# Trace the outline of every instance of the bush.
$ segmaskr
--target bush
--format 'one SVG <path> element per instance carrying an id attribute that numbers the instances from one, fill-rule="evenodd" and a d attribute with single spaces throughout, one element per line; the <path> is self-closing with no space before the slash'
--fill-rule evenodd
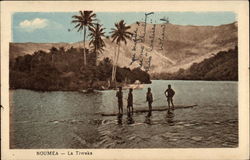
<path id="1" fill-rule="evenodd" d="M 103 86 L 103 82 L 107 83 L 107 81 L 111 79 L 112 69 L 112 64 L 110 58 L 105 58 L 96 66 L 96 56 L 92 53 L 87 50 L 85 50 L 87 57 L 87 66 L 83 65 L 84 58 L 83 53 L 83 49 L 77 49 L 72 47 L 65 51 L 64 47 L 59 49 L 52 47 L 48 53 L 43 51 L 38 51 L 31 55 L 27 55 L 18 57 L 10 62 L 10 88 L 16 89 L 20 88 L 25 89 L 29 89 L 46 91 L 57 90 L 74 90 L 85 89 L 91 87 L 100 88 L 99 84 Z M 123 82 L 127 80 L 132 83 L 137 79 L 144 83 L 149 83 L 150 79 L 149 75 L 145 72 L 139 69 L 135 69 L 131 71 L 129 68 L 123 68 L 117 67 L 117 73 L 116 77 L 118 82 Z"/>

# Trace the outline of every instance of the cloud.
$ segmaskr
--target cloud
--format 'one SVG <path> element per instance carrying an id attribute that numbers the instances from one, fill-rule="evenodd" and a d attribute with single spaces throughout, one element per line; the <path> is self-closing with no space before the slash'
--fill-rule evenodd
<path id="1" fill-rule="evenodd" d="M 25 20 L 19 23 L 19 27 L 25 30 L 26 31 L 31 32 L 37 29 L 41 29 L 47 27 L 49 23 L 50 22 L 46 19 L 37 18 L 30 20 Z"/>

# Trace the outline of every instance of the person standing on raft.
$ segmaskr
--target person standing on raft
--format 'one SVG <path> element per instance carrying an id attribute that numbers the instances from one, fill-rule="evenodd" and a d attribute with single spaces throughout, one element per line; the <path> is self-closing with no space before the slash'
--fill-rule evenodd
<path id="1" fill-rule="evenodd" d="M 149 118 L 152 114 L 152 110 L 153 96 L 151 90 L 151 88 L 148 88 L 148 91 L 146 95 L 146 100 L 148 103 L 149 109 L 148 116 Z"/>
<path id="2" fill-rule="evenodd" d="M 170 112 L 170 102 L 172 106 L 173 111 L 175 107 L 174 108 L 173 99 L 174 94 L 175 96 L 175 91 L 172 89 L 170 83 L 168 86 L 168 90 L 167 88 L 166 91 L 164 93 L 167 98 L 168 105 L 168 109 Z"/>
<path id="3" fill-rule="evenodd" d="M 127 110 L 129 117 L 132 110 L 132 116 L 133 114 L 133 93 L 132 95 L 133 90 L 131 87 L 129 90 L 127 102 Z"/>
<path id="4" fill-rule="evenodd" d="M 116 96 L 118 99 L 118 106 L 119 114 L 123 114 L 123 96 L 122 87 L 119 87 L 119 91 L 117 91 Z"/>

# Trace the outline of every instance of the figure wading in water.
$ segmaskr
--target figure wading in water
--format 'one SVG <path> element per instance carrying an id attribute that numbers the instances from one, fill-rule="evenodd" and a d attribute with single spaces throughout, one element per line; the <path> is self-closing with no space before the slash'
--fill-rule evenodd
<path id="1" fill-rule="evenodd" d="M 152 114 L 152 110 L 153 96 L 151 90 L 151 88 L 148 88 L 148 91 L 146 95 L 146 101 L 148 102 L 149 110 L 148 115 L 146 116 L 150 117 Z"/>
<path id="2" fill-rule="evenodd" d="M 171 88 L 171 85 L 168 85 L 168 89 L 166 89 L 166 91 L 164 93 L 167 98 L 168 106 L 168 111 L 170 111 L 170 102 L 172 106 L 173 111 L 174 110 L 173 97 L 175 95 L 175 91 Z"/>
<path id="3" fill-rule="evenodd" d="M 117 99 L 118 97 L 118 106 L 119 114 L 123 114 L 123 96 L 122 87 L 119 87 L 119 90 L 116 94 Z"/>
<path id="4" fill-rule="evenodd" d="M 131 112 L 133 116 L 133 93 L 132 95 L 133 90 L 131 87 L 129 90 L 127 102 L 127 112 L 130 117 L 130 114 Z"/>

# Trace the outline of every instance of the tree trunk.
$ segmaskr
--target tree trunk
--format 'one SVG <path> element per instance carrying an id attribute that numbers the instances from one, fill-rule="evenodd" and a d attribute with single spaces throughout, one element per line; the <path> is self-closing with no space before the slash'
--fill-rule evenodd
<path id="1" fill-rule="evenodd" d="M 114 79 L 116 82 L 116 74 L 118 62 L 119 56 L 120 46 L 120 42 L 118 45 L 118 52 L 115 66 L 114 73 Z"/>
<path id="2" fill-rule="evenodd" d="M 111 82 L 114 82 L 114 71 L 115 67 L 116 55 L 116 51 L 117 47 L 116 45 L 115 50 L 113 61 L 112 73 Z"/>
<path id="3" fill-rule="evenodd" d="M 83 53 L 84 55 L 84 66 L 88 65 L 87 64 L 86 56 L 85 49 L 85 43 L 86 31 L 86 27 L 84 25 L 84 41 L 83 39 L 84 47 Z"/>
<path id="4" fill-rule="evenodd" d="M 54 61 L 54 54 L 51 54 L 51 58 L 52 66 L 55 66 Z"/>
<path id="5" fill-rule="evenodd" d="M 98 64 L 97 57 L 98 59 L 97 49 L 96 48 L 98 47 L 95 46 L 94 52 L 95 56 L 94 54 L 95 58 L 94 56 L 95 60 L 95 66 L 99 65 Z"/>

